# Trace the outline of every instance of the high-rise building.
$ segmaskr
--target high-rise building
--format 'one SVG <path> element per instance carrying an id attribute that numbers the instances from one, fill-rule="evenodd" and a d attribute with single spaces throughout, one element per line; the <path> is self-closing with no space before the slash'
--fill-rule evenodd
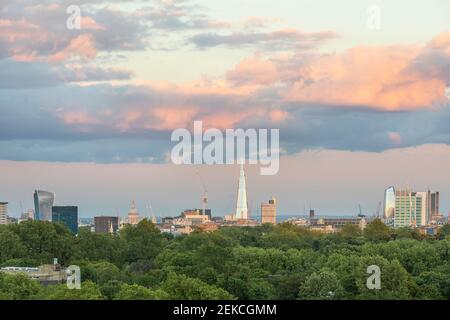
<path id="1" fill-rule="evenodd" d="M 100 234 L 115 233 L 119 228 L 119 218 L 116 216 L 96 216 L 98 217 L 94 217 L 94 222 L 95 232 Z"/>
<path id="2" fill-rule="evenodd" d="M 52 217 L 52 208 L 54 201 L 54 193 L 46 191 L 40 190 L 35 190 L 34 194 L 35 214 L 35 220 L 47 221 L 51 221 Z"/>
<path id="3" fill-rule="evenodd" d="M 246 189 L 246 178 L 243 165 L 241 162 L 240 170 L 239 185 L 238 183 L 237 201 L 236 205 L 235 218 L 238 219 L 249 219 L 248 212 L 247 192 Z"/>
<path id="4" fill-rule="evenodd" d="M 139 213 L 138 214 L 136 207 L 135 202 L 133 199 L 131 206 L 131 207 L 128 214 L 128 223 L 132 225 L 134 225 L 138 224 L 140 220 Z"/>
<path id="5" fill-rule="evenodd" d="M 433 220 L 440 216 L 439 207 L 439 192 L 430 193 L 430 219 Z"/>
<path id="6" fill-rule="evenodd" d="M 268 203 L 262 203 L 261 206 L 261 223 L 267 223 L 276 224 L 276 200 L 273 196 L 272 199 L 270 199 Z"/>
<path id="7" fill-rule="evenodd" d="M 384 201 L 384 217 L 387 221 L 393 218 L 395 213 L 395 204 L 396 200 L 395 193 L 395 188 L 392 186 L 385 190 Z"/>
<path id="8" fill-rule="evenodd" d="M 76 206 L 53 206 L 52 209 L 52 222 L 60 222 L 67 226 L 70 231 L 74 234 L 78 234 L 78 207 Z"/>
<path id="9" fill-rule="evenodd" d="M 395 195 L 395 206 L 394 223 L 394 227 L 415 227 L 424 226 L 428 224 L 430 210 L 429 205 L 429 192 L 415 192 L 408 190 L 396 190 Z"/>
<path id="10" fill-rule="evenodd" d="M 0 225 L 3 225 L 8 223 L 7 207 L 8 203 L 9 202 L 0 202 Z"/>

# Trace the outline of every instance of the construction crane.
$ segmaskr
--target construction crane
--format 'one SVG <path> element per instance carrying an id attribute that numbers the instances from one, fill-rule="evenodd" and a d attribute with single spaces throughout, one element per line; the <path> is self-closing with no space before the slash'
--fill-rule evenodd
<path id="1" fill-rule="evenodd" d="M 376 214 L 376 217 L 379 218 L 380 218 L 380 214 L 382 202 L 381 201 L 379 202 L 378 203 Z"/>
<path id="2" fill-rule="evenodd" d="M 366 216 L 362 214 L 362 211 L 361 206 L 362 205 L 358 204 L 359 212 L 358 217 L 364 217 Z"/>
<path id="3" fill-rule="evenodd" d="M 146 206 L 147 215 L 149 220 L 150 222 L 151 220 L 151 222 L 156 224 L 156 217 L 154 215 L 153 209 L 150 201 Z"/>

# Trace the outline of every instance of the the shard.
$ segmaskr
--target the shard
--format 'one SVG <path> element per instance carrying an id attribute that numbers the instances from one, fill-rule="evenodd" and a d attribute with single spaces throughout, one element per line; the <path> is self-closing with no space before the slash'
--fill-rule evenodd
<path id="1" fill-rule="evenodd" d="M 239 185 L 238 186 L 237 199 L 235 217 L 237 219 L 248 219 L 248 205 L 247 200 L 246 183 L 246 179 L 243 164 L 241 164 L 240 169 Z"/>

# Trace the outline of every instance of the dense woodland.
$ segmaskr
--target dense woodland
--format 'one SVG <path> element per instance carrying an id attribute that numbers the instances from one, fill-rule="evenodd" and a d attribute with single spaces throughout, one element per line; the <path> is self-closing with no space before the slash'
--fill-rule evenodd
<path id="1" fill-rule="evenodd" d="M 0 273 L 0 299 L 110 299 L 114 300 L 133 299 L 450 299 L 450 225 L 445 225 L 437 236 L 425 236 L 412 229 L 390 229 L 378 220 L 371 222 L 363 232 L 351 225 L 345 226 L 339 234 L 321 234 L 287 223 L 254 227 L 224 227 L 213 233 L 195 232 L 189 235 L 174 238 L 167 234 L 163 234 L 147 219 L 134 226 L 127 226 L 116 235 L 101 235 L 82 227 L 76 237 L 63 225 L 47 222 L 29 221 L 16 224 L 0 226 L 0 266 L 35 266 L 51 263 L 56 256 L 63 266 L 80 265 L 82 280 L 81 290 L 69 290 L 65 284 L 45 287 L 24 275 L 11 275 Z M 368 265 L 378 265 L 381 269 L 381 290 L 369 290 L 366 286 Z"/>

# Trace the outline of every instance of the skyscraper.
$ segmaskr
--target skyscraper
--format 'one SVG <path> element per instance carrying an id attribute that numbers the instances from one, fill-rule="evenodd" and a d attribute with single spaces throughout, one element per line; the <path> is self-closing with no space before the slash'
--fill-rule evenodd
<path id="1" fill-rule="evenodd" d="M 51 221 L 52 219 L 52 208 L 54 201 L 54 193 L 46 191 L 40 190 L 35 190 L 34 194 L 35 214 L 35 220 L 47 221 Z"/>
<path id="2" fill-rule="evenodd" d="M 247 198 L 246 183 L 246 179 L 244 170 L 243 163 L 241 163 L 240 170 L 240 174 L 238 187 L 237 198 L 235 217 L 237 219 L 248 219 L 248 205 Z"/>
<path id="3" fill-rule="evenodd" d="M 429 192 L 415 192 L 408 190 L 397 190 L 395 193 L 395 204 L 394 227 L 412 227 L 425 226 L 428 222 L 430 209 L 429 208 Z"/>
<path id="4" fill-rule="evenodd" d="M 8 222 L 7 209 L 8 202 L 0 202 L 0 225 L 9 223 Z"/>
<path id="5" fill-rule="evenodd" d="M 392 186 L 385 190 L 384 201 L 384 218 L 388 220 L 393 218 L 394 217 L 395 209 L 395 201 L 396 203 L 395 196 L 395 188 Z"/>
<path id="6" fill-rule="evenodd" d="M 261 206 L 261 222 L 262 224 L 267 223 L 276 224 L 276 200 L 273 196 L 269 201 L 268 203 L 262 203 Z"/>
<path id="7" fill-rule="evenodd" d="M 434 220 L 435 219 L 439 216 L 439 192 L 433 192 L 435 193 L 430 193 L 430 219 Z"/>
<path id="8" fill-rule="evenodd" d="M 53 206 L 52 209 L 52 222 L 60 222 L 67 226 L 69 229 L 73 234 L 77 234 L 78 232 L 78 207 L 76 206 Z"/>

